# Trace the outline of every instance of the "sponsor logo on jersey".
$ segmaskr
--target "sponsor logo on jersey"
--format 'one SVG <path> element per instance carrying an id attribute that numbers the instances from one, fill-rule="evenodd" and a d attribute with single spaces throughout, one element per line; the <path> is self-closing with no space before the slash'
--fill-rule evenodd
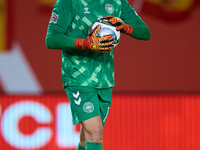
<path id="1" fill-rule="evenodd" d="M 85 9 L 84 13 L 89 13 L 91 12 L 87 10 L 90 9 L 88 7 L 84 7 L 84 11 Z"/>
<path id="2" fill-rule="evenodd" d="M 78 90 L 76 94 L 74 93 L 73 92 L 73 96 L 75 99 L 74 100 L 75 104 L 80 105 L 81 101 L 81 97 L 79 97 L 80 94 Z"/>
<path id="3" fill-rule="evenodd" d="M 52 13 L 49 23 L 53 23 L 56 24 L 58 19 L 58 16 L 60 16 L 54 13 Z"/>
<path id="4" fill-rule="evenodd" d="M 109 14 L 113 14 L 114 12 L 114 6 L 108 3 L 108 4 L 105 5 L 105 9 Z"/>
<path id="5" fill-rule="evenodd" d="M 86 102 L 83 106 L 83 110 L 87 113 L 92 113 L 94 110 L 94 105 L 90 102 Z"/>

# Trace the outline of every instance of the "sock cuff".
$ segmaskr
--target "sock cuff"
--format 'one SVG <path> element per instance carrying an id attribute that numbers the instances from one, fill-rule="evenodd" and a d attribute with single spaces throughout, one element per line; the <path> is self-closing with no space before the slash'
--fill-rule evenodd
<path id="1" fill-rule="evenodd" d="M 79 144 L 77 150 L 85 150 L 85 147 L 81 146 L 79 142 Z"/>
<path id="2" fill-rule="evenodd" d="M 85 145 L 86 144 L 85 150 L 102 150 L 102 143 L 86 142 L 88 141 L 86 141 Z"/>

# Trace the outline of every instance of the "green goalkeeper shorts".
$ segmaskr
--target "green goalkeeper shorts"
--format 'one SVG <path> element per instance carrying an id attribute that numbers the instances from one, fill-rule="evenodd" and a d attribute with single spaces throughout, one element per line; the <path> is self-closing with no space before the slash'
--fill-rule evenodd
<path id="1" fill-rule="evenodd" d="M 96 116 L 101 116 L 103 127 L 105 123 L 110 109 L 112 97 L 112 88 L 101 89 L 97 89 L 85 87 L 66 87 L 65 90 L 68 97 L 70 101 L 72 117 L 72 120 L 73 124 L 78 124 L 85 120 L 92 118 Z"/>

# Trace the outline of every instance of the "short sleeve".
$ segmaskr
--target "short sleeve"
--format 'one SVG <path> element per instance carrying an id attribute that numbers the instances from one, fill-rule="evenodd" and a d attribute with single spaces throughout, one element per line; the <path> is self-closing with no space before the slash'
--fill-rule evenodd
<path id="1" fill-rule="evenodd" d="M 48 29 L 60 31 L 61 33 L 65 33 L 67 30 L 72 21 L 72 10 L 71 12 L 72 6 L 72 1 L 70 0 L 57 0 L 57 1 L 53 8 L 51 16 L 49 22 Z"/>
<path id="2" fill-rule="evenodd" d="M 131 6 L 127 0 L 121 0 L 122 4 L 122 10 L 121 17 L 120 17 L 125 23 L 129 24 L 133 24 L 139 20 L 141 20 L 141 19 L 136 12 Z"/>

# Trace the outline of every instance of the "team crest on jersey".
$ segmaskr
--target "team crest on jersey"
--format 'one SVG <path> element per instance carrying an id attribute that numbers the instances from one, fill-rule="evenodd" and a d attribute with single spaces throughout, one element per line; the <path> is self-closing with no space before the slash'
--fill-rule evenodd
<path id="1" fill-rule="evenodd" d="M 54 13 L 52 13 L 49 23 L 53 23 L 56 24 L 58 19 L 58 16 L 60 16 Z"/>
<path id="2" fill-rule="evenodd" d="M 105 9 L 109 14 L 113 14 L 114 12 L 114 6 L 108 3 L 108 4 L 105 5 Z"/>

